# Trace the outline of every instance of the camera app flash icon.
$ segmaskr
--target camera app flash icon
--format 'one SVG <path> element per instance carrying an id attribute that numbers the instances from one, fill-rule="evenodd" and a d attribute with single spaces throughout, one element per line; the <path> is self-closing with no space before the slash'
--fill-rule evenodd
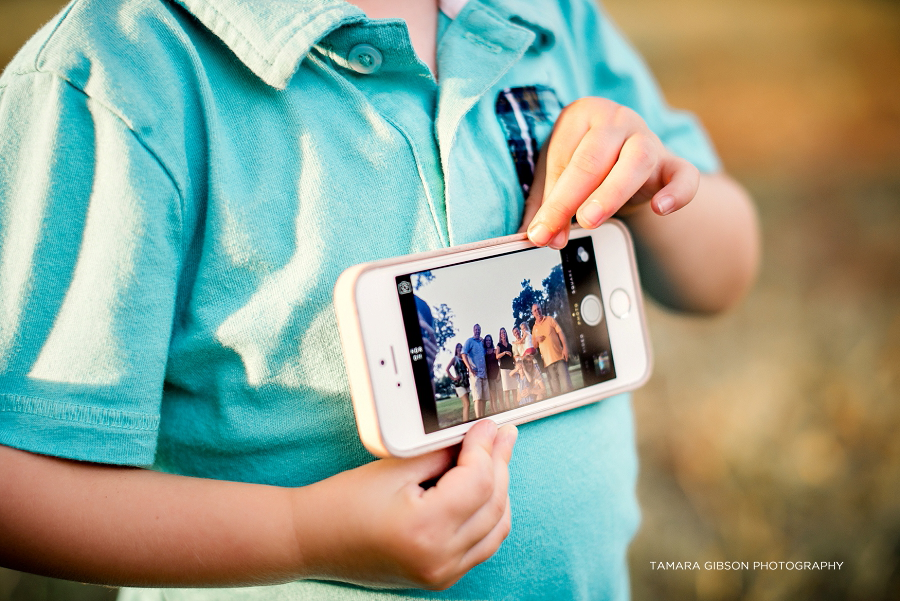
<path id="1" fill-rule="evenodd" d="M 406 281 L 403 281 L 398 284 L 398 290 L 399 294 L 407 294 L 413 291 L 410 282 Z"/>

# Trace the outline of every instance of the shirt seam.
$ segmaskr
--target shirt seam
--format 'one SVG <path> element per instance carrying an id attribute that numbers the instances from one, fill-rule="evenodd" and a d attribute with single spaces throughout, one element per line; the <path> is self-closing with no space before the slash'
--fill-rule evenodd
<path id="1" fill-rule="evenodd" d="M 22 77 L 35 74 L 48 75 L 56 78 L 94 102 L 119 121 L 122 125 L 148 154 L 164 173 L 177 195 L 179 216 L 178 233 L 181 249 L 183 254 L 186 244 L 183 232 L 186 219 L 186 208 L 185 195 L 172 172 L 153 149 L 135 130 L 125 117 L 114 107 L 90 94 L 61 73 L 36 67 L 34 71 L 15 73 L 14 75 Z"/>
<path id="2" fill-rule="evenodd" d="M 7 402 L 0 404 L 0 412 L 25 414 L 69 423 L 107 427 L 126 431 L 153 432 L 158 430 L 159 419 L 156 415 L 77 404 L 17 394 L 2 394 L 0 398 Z"/>
<path id="3" fill-rule="evenodd" d="M 53 29 L 42 43 L 35 55 L 33 67 L 36 72 L 40 72 L 39 64 L 47 47 L 54 38 L 56 33 L 67 19 L 74 9 L 79 0 L 76 0 L 68 5 L 59 19 Z M 25 73 L 17 73 L 21 75 Z"/>
<path id="4" fill-rule="evenodd" d="M 404 129 L 392 119 L 384 115 L 381 116 L 396 129 L 406 141 L 407 144 L 410 148 L 416 167 L 427 201 L 433 222 L 441 244 L 444 247 L 449 247 L 449 242 L 441 228 L 440 218 L 437 213 L 436 202 L 432 195 L 428 185 L 419 153 L 411 138 Z"/>

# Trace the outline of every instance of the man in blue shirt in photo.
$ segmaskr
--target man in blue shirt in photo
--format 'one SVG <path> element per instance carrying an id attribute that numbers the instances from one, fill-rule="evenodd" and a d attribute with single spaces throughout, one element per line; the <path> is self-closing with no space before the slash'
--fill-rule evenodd
<path id="1" fill-rule="evenodd" d="M 481 328 L 479 324 L 475 324 L 473 328 L 473 335 L 464 344 L 462 356 L 471 374 L 470 383 L 472 397 L 475 403 L 475 410 L 476 418 L 484 417 L 486 401 L 490 398 L 489 394 L 483 340 L 481 336 Z"/>

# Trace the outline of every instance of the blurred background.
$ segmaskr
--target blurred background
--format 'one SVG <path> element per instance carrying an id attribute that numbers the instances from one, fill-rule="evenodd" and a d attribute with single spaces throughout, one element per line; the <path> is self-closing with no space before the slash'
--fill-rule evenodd
<path id="1" fill-rule="evenodd" d="M 717 145 L 727 170 L 745 184 L 757 201 L 763 230 L 764 256 L 760 282 L 745 302 L 729 314 L 713 318 L 684 317 L 649 307 L 656 362 L 654 378 L 635 397 L 641 469 L 639 492 L 644 522 L 631 550 L 632 587 L 635 600 L 897 600 L 900 592 L 900 1 L 886 0 L 607 0 L 604 5 L 648 60 L 672 106 L 689 109 L 701 118 Z M 104 600 L 116 594 L 111 590 L 0 570 L 0 600 Z M 0 65 L 5 65 L 20 45 L 64 4 L 55 0 L 0 0 Z M 653 570 L 649 562 L 841 561 L 840 571 Z"/>

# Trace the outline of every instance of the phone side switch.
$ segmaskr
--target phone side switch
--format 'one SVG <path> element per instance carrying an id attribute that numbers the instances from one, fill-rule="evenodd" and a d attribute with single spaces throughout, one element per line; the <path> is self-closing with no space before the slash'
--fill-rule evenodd
<path id="1" fill-rule="evenodd" d="M 630 314 L 631 306 L 631 302 L 630 295 L 623 289 L 619 288 L 614 290 L 610 296 L 610 310 L 616 318 L 624 319 Z"/>
<path id="2" fill-rule="evenodd" d="M 392 362 L 393 362 L 393 366 L 395 374 L 399 373 L 398 372 L 398 371 L 395 354 L 393 346 L 390 346 Z"/>

